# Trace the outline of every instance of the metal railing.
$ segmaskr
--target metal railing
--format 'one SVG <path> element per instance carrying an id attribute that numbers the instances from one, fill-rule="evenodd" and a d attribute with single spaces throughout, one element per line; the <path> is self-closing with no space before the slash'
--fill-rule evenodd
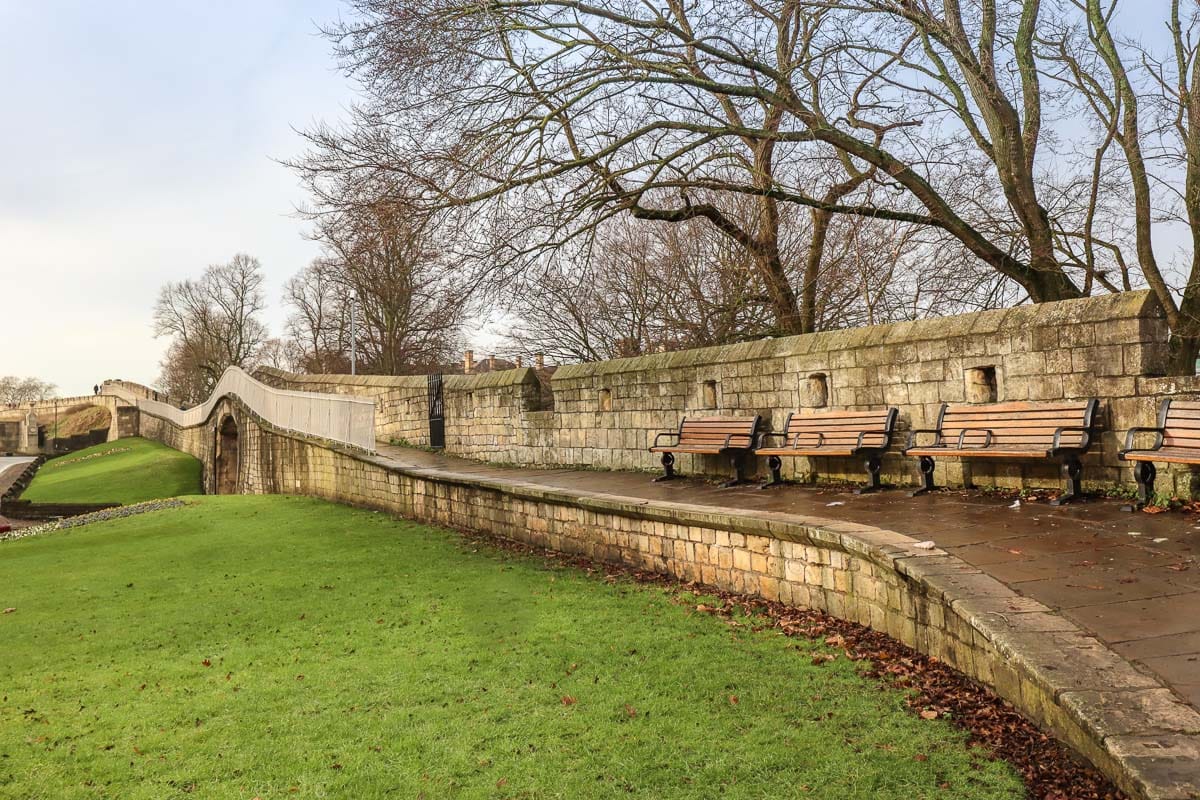
<path id="1" fill-rule="evenodd" d="M 255 413 L 278 428 L 352 445 L 371 452 L 375 452 L 375 402 L 366 398 L 275 389 L 258 381 L 238 367 L 230 367 L 224 373 L 208 400 L 197 406 L 183 410 L 166 403 L 143 398 L 136 399 L 139 408 L 182 427 L 198 426 L 207 419 L 215 406 L 225 396 L 236 396 Z"/>

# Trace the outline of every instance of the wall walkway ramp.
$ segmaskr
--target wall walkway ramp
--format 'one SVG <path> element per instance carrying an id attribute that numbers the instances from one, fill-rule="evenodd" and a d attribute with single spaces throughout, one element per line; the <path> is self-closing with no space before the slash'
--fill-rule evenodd
<path id="1" fill-rule="evenodd" d="M 126 393 L 126 397 L 135 402 L 139 409 L 164 419 L 181 428 L 196 427 L 206 422 L 219 402 L 226 398 L 235 398 L 257 416 L 279 429 L 356 447 L 371 453 L 375 448 L 375 400 L 359 397 L 278 389 L 263 384 L 238 367 L 230 367 L 223 374 L 207 401 L 184 410 L 168 403 Z"/>

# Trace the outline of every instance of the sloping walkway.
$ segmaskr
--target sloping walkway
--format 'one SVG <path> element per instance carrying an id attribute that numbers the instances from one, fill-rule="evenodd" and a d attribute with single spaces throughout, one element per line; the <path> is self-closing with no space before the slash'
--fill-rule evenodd
<path id="1" fill-rule="evenodd" d="M 941 492 L 912 499 L 899 489 L 863 496 L 841 489 L 792 486 L 763 491 L 754 485 L 724 489 L 700 480 L 688 479 L 652 484 L 650 474 L 575 470 L 544 470 L 507 468 L 379 443 L 378 455 L 402 467 L 445 469 L 465 477 L 506 478 L 548 487 L 609 494 L 626 498 L 829 518 L 881 527 L 928 541 L 1001 581 L 1019 593 L 1049 606 L 1110 646 L 1140 669 L 1158 676 L 1180 698 L 1200 710 L 1200 518 L 1179 513 L 1147 514 L 1122 512 L 1117 501 L 1095 500 L 1064 507 L 983 496 L 977 492 Z"/>

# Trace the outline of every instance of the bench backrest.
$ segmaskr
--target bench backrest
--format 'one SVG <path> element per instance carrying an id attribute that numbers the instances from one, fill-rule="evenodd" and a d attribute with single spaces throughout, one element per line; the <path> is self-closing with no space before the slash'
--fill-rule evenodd
<path id="1" fill-rule="evenodd" d="M 1164 428 L 1163 446 L 1196 450 L 1200 450 L 1200 401 L 1192 401 L 1169 398 L 1164 400 L 1160 412 L 1159 427 Z"/>
<path id="2" fill-rule="evenodd" d="M 1058 444 L 1063 447 L 1076 447 L 1089 441 L 1077 429 L 1092 429 L 1098 402 L 1094 399 L 1087 400 L 1036 402 L 1016 402 L 964 405 L 943 405 L 938 425 L 942 435 L 942 443 L 953 448 L 961 442 L 964 447 L 985 447 L 1016 450 L 1048 450 L 1054 444 L 1055 432 L 1060 428 L 1076 429 L 1062 433 Z"/>
<path id="3" fill-rule="evenodd" d="M 759 423 L 760 416 L 744 417 L 685 417 L 681 422 L 679 434 L 679 446 L 689 446 L 747 448 L 752 447 Z"/>
<path id="4" fill-rule="evenodd" d="M 815 447 L 820 441 L 820 446 L 842 449 L 860 446 L 876 448 L 885 448 L 889 446 L 897 415 L 897 408 L 889 408 L 880 410 L 860 411 L 829 411 L 789 415 L 785 425 L 785 447 Z"/>

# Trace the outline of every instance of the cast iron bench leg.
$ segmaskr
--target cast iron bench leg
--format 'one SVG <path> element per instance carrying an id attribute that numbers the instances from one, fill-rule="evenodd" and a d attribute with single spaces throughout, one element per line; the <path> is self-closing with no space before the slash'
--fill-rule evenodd
<path id="1" fill-rule="evenodd" d="M 874 492 L 881 489 L 880 473 L 882 464 L 881 459 L 877 456 L 871 456 L 866 460 L 865 465 L 868 475 L 868 484 L 856 490 L 855 494 L 862 494 Z"/>
<path id="2" fill-rule="evenodd" d="M 674 470 L 675 459 L 673 454 L 668 452 L 664 452 L 661 457 L 661 461 L 664 471 L 663 475 L 652 480 L 655 482 L 659 482 L 671 480 L 678 477 Z"/>
<path id="3" fill-rule="evenodd" d="M 1049 504 L 1056 506 L 1066 504 L 1078 498 L 1081 493 L 1080 483 L 1081 463 L 1078 456 L 1068 456 L 1063 459 L 1062 470 L 1066 488 L 1065 492 Z"/>
<path id="4" fill-rule="evenodd" d="M 1144 507 L 1150 503 L 1153 497 L 1157 469 L 1152 462 L 1144 461 L 1137 461 L 1134 467 L 1134 476 L 1137 483 L 1137 503 L 1122 506 L 1122 510 L 1132 512 Z"/>
<path id="5" fill-rule="evenodd" d="M 914 497 L 936 489 L 933 477 L 935 463 L 933 457 L 927 456 L 919 456 L 919 469 L 922 476 L 922 485 L 914 491 L 910 493 L 909 497 Z"/>
<path id="6" fill-rule="evenodd" d="M 781 470 L 782 464 L 782 459 L 778 456 L 773 455 L 768 457 L 768 465 L 770 472 L 770 480 L 762 485 L 760 489 L 767 489 L 783 485 L 786 483 L 782 478 Z"/>
<path id="7" fill-rule="evenodd" d="M 735 471 L 735 479 L 720 484 L 720 488 L 727 488 L 748 482 L 745 473 L 746 451 L 738 451 L 731 455 L 731 459 L 732 465 Z"/>

